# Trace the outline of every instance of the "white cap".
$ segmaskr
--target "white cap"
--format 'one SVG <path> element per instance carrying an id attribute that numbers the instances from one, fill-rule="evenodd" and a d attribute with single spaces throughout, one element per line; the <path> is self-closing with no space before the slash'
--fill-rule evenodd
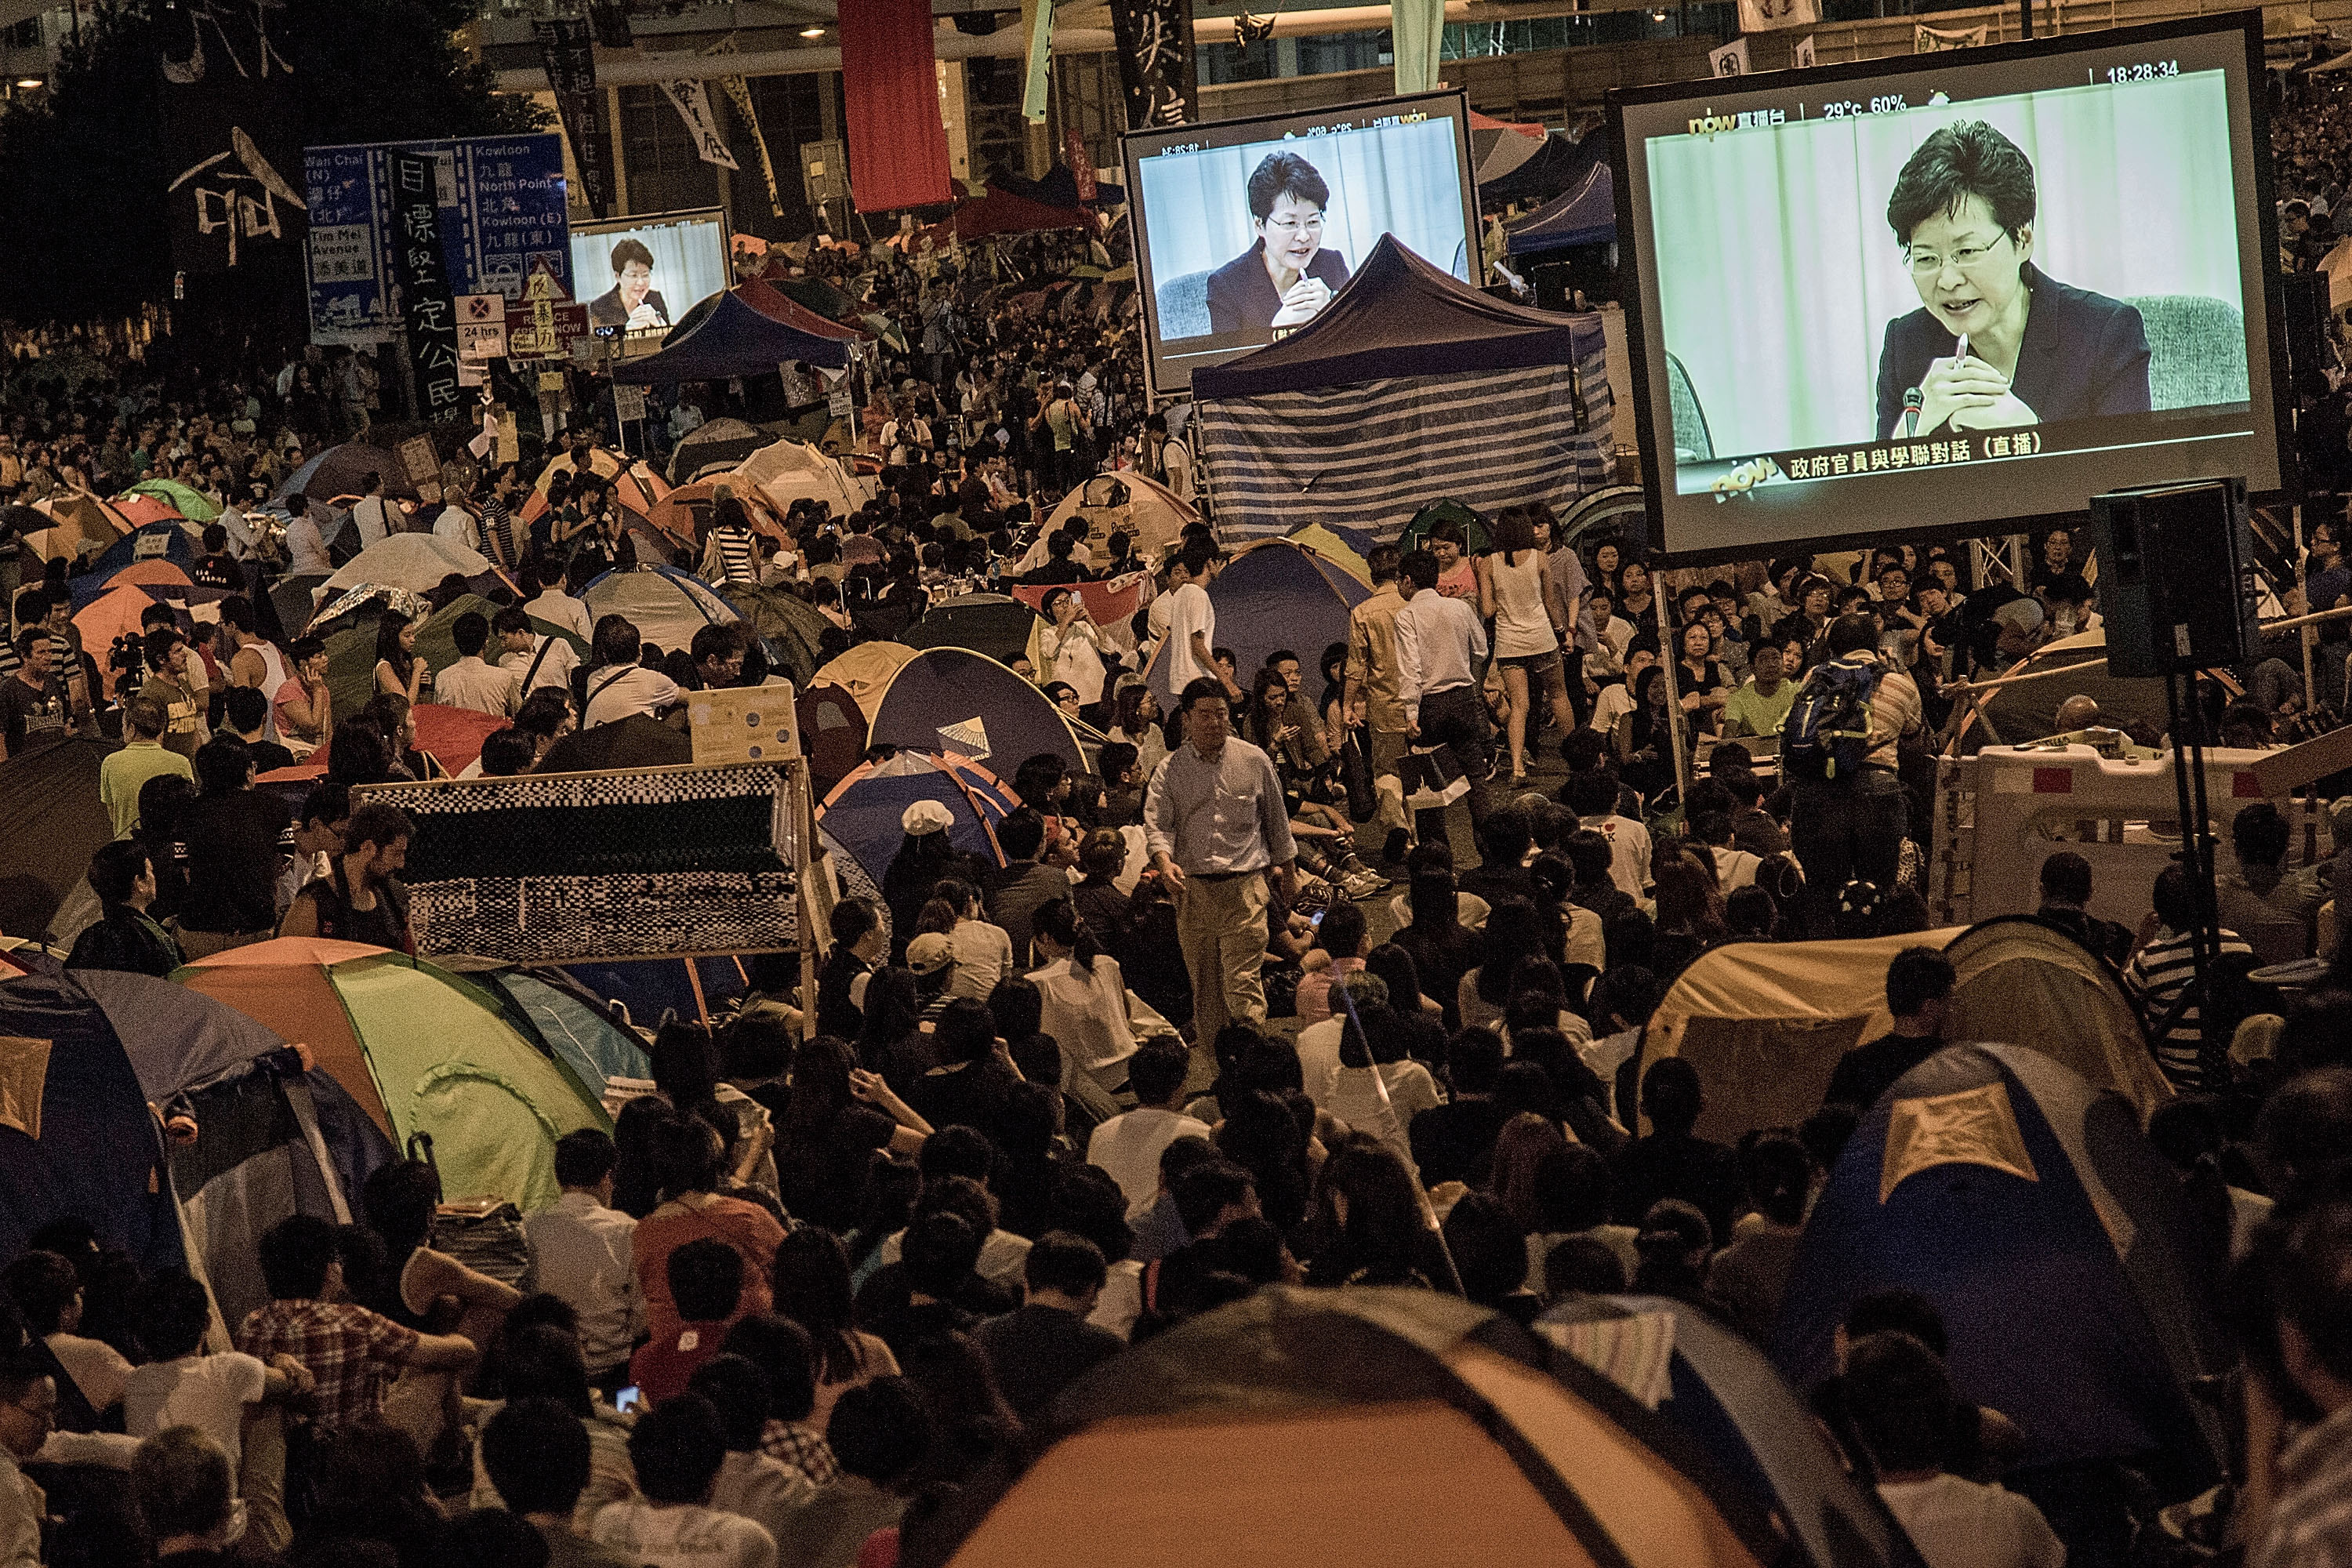
<path id="1" fill-rule="evenodd" d="M 948 830 L 952 826 L 953 818 L 947 807 L 937 800 L 922 799 L 910 804 L 902 814 L 901 824 L 905 834 L 918 837 Z"/>

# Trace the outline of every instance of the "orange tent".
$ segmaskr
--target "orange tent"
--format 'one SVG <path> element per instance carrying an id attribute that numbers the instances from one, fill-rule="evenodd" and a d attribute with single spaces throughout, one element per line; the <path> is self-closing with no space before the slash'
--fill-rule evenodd
<path id="1" fill-rule="evenodd" d="M 52 518 L 62 531 L 79 535 L 84 544 L 73 546 L 67 553 L 78 553 L 86 546 L 103 549 L 111 545 L 116 539 L 133 531 L 134 526 L 122 513 L 119 506 L 85 491 L 64 491 L 35 503 L 33 507 Z"/>
<path id="2" fill-rule="evenodd" d="M 198 961 L 175 977 L 267 1026 L 287 1041 L 307 1043 L 318 1066 L 334 1078 L 379 1127 L 391 1133 L 383 1096 L 370 1071 L 351 1017 L 328 979 L 333 964 L 388 955 L 381 948 L 320 938 L 286 937 L 223 952 Z"/>
<path id="3" fill-rule="evenodd" d="M 1704 1472 L 1689 1444 L 1597 1372 L 1538 1342 L 1499 1316 L 1434 1290 L 1269 1287 L 1112 1358 L 1066 1389 L 1030 1423 L 1018 1463 L 1010 1461 L 904 1529 L 901 1561 L 969 1568 L 1143 1568 L 1183 1560 L 1257 1568 L 1307 1563 L 1411 1563 L 1446 1568 L 1522 1562 L 1577 1568 L 1741 1568 L 1804 1559 L 1722 1477 Z M 1074 1519 L 1116 1519 L 1106 1531 L 1073 1530 Z"/>
<path id="4" fill-rule="evenodd" d="M 114 696 L 117 677 L 106 654 L 117 637 L 142 631 L 142 616 L 157 601 L 140 585 L 117 583 L 73 616 L 73 624 L 80 634 L 83 647 L 100 665 L 104 695 L 110 700 Z"/>
<path id="5" fill-rule="evenodd" d="M 649 519 L 661 531 L 691 550 L 698 550 L 716 489 L 724 484 L 745 507 L 754 531 L 780 540 L 789 538 L 774 509 L 752 485 L 721 474 L 677 487 L 654 504 Z"/>
<path id="6" fill-rule="evenodd" d="M 118 571 L 107 579 L 109 587 L 135 584 L 147 584 L 189 588 L 194 586 L 192 580 L 181 568 L 166 560 L 151 559 L 133 563 Z"/>
<path id="7" fill-rule="evenodd" d="M 669 491 L 667 486 L 645 462 L 601 448 L 591 449 L 589 471 L 612 482 L 615 504 L 642 519 L 649 520 L 656 503 Z M 547 507 L 546 496 L 550 482 L 556 474 L 573 472 L 574 465 L 568 452 L 551 461 L 533 482 L 532 490 L 517 515 L 525 524 L 536 519 Z"/>
<path id="8" fill-rule="evenodd" d="M 182 513 L 165 500 L 147 494 L 128 494 L 115 500 L 112 505 L 135 528 L 161 521 L 182 519 Z"/>
<path id="9" fill-rule="evenodd" d="M 478 761 L 484 742 L 489 735 L 510 726 L 509 719 L 452 706 L 427 703 L 418 705 L 410 711 L 416 729 L 416 748 L 430 755 L 454 776 Z M 321 777 L 329 765 L 331 745 L 322 745 L 293 766 L 274 771 L 265 777 L 280 782 Z"/>
<path id="10" fill-rule="evenodd" d="M 213 954 L 179 970 L 173 978 L 257 1020 L 290 1042 L 308 1043 L 317 1062 L 400 1147 L 416 1131 L 429 1134 L 446 1194 L 453 1200 L 491 1196 L 530 1211 L 553 1203 L 561 1194 L 553 1171 L 553 1142 L 567 1132 L 591 1127 L 609 1132 L 611 1122 L 595 1098 L 562 1061 L 545 1056 L 509 1022 L 503 1001 L 455 973 L 400 953 L 361 944 L 289 936 Z"/>

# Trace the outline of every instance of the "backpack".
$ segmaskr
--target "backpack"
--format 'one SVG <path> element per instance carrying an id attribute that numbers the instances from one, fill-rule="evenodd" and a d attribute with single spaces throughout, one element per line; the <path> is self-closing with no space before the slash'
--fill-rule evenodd
<path id="1" fill-rule="evenodd" d="M 1881 672 L 1875 664 L 1857 664 L 1833 659 L 1820 664 L 1805 677 L 1784 722 L 1780 754 L 1783 772 L 1790 776 L 1822 780 L 1850 776 L 1863 765 L 1869 752 L 1871 706 Z"/>

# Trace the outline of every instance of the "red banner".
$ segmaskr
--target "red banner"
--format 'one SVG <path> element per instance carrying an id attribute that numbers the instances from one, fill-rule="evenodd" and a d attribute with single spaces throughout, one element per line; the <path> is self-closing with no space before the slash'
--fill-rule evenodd
<path id="1" fill-rule="evenodd" d="M 842 56 L 851 184 L 855 206 L 864 213 L 950 202 L 953 198 L 947 144 L 940 103 L 930 0 L 858 0 L 840 8 L 838 31 Z"/>

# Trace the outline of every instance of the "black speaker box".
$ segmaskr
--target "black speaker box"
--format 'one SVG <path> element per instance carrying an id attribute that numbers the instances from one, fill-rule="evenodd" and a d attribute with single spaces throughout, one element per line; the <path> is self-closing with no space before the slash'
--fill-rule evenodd
<path id="1" fill-rule="evenodd" d="M 2242 479 L 2224 479 L 2116 491 L 2091 498 L 2091 513 L 2099 572 L 2097 590 L 2106 638 L 2108 672 L 2119 677 L 2151 677 L 2244 663 L 2258 645 L 2246 487 Z"/>
<path id="2" fill-rule="evenodd" d="M 2332 362 L 2326 340 L 2329 308 L 2329 281 L 2326 273 L 2288 273 L 2279 278 L 2283 312 L 2283 326 L 2292 390 L 2299 396 L 2315 397 L 2326 395 L 2326 369 Z"/>

